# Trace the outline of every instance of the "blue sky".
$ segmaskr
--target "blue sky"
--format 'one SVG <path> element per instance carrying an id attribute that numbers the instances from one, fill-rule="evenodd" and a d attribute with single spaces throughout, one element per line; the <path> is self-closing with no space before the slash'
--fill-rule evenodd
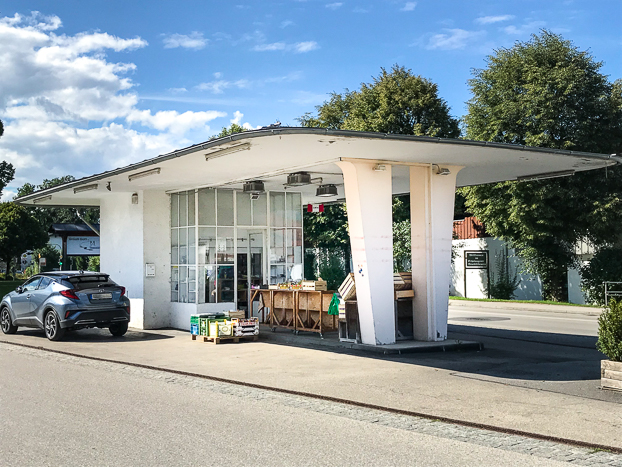
<path id="1" fill-rule="evenodd" d="M 3 194 L 5 199 L 25 182 L 39 183 L 45 178 L 64 175 L 84 176 L 130 163 L 205 140 L 233 121 L 252 128 L 276 122 L 296 126 L 296 118 L 324 101 L 329 92 L 355 88 L 396 63 L 438 83 L 440 95 L 447 101 L 456 117 L 463 116 L 469 95 L 467 84 L 472 69 L 485 66 L 484 58 L 497 48 L 509 46 L 544 28 L 557 32 L 605 63 L 601 71 L 612 79 L 622 78 L 622 0 L 504 1 L 319 1 L 315 0 L 251 1 L 72 1 L 0 0 L 0 118 L 5 122 L 5 135 L 0 140 L 0 158 L 12 162 L 17 170 L 16 179 Z"/>

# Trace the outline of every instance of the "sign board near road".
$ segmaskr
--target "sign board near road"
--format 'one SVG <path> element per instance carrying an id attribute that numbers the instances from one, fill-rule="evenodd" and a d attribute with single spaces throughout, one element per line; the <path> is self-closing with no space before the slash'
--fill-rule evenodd
<path id="1" fill-rule="evenodd" d="M 466 269 L 487 269 L 489 265 L 489 260 L 488 262 L 489 254 L 489 250 L 482 250 L 480 251 L 465 251 L 465 265 Z"/>
<path id="2" fill-rule="evenodd" d="M 72 256 L 96 256 L 100 255 L 100 237 L 96 236 L 70 237 L 67 237 L 67 255 Z"/>

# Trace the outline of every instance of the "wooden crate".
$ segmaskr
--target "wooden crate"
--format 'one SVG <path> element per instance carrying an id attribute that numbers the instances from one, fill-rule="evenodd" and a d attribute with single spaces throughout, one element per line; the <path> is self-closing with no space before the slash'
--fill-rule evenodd
<path id="1" fill-rule="evenodd" d="M 414 297 L 414 290 L 410 289 L 408 290 L 395 290 L 394 292 L 395 300 L 403 298 L 410 298 Z"/>
<path id="2" fill-rule="evenodd" d="M 239 339 L 245 340 L 244 339 L 248 340 L 257 341 L 259 336 L 231 336 L 221 337 L 201 336 L 197 336 L 193 335 L 191 339 L 201 342 L 211 342 L 215 344 L 219 344 L 224 342 L 229 341 L 237 343 L 241 340 Z"/>
<path id="3" fill-rule="evenodd" d="M 412 273 L 408 272 L 399 272 L 393 274 L 394 290 L 403 290 L 412 289 Z"/>
<path id="4" fill-rule="evenodd" d="M 316 281 L 302 281 L 301 285 L 301 289 L 305 291 L 327 291 L 327 282 L 325 281 L 320 280 Z"/>
<path id="5" fill-rule="evenodd" d="M 243 310 L 238 310 L 236 311 L 229 311 L 229 317 L 231 318 L 240 319 L 244 319 L 245 317 L 245 311 Z"/>
<path id="6" fill-rule="evenodd" d="M 355 285 L 354 274 L 350 273 L 346 278 L 338 289 L 342 299 L 345 300 L 352 300 L 356 299 L 356 289 Z"/>

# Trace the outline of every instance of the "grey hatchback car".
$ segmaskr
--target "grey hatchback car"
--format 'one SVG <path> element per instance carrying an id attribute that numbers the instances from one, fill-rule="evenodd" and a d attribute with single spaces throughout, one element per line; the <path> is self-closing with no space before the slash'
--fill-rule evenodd
<path id="1" fill-rule="evenodd" d="M 61 271 L 35 275 L 14 291 L 4 296 L 0 305 L 0 327 L 5 334 L 14 334 L 20 326 L 38 328 L 44 330 L 47 338 L 54 341 L 62 339 L 66 331 L 93 327 L 108 328 L 113 336 L 123 336 L 127 331 L 130 318 L 130 301 L 125 295 L 125 288 L 116 284 L 107 274 L 95 272 L 73 271 Z"/>

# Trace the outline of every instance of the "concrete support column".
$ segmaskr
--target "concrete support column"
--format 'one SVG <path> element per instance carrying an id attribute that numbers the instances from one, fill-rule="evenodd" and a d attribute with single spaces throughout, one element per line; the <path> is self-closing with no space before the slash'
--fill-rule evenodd
<path id="1" fill-rule="evenodd" d="M 434 164 L 430 166 L 411 166 L 410 172 L 411 230 L 411 241 L 413 284 L 415 295 L 413 302 L 414 328 L 414 336 L 416 340 L 429 341 L 438 341 L 447 339 L 447 319 L 450 276 L 453 221 L 456 176 L 462 166 L 441 166 L 451 172 L 444 175 L 438 173 L 440 168 Z"/>
<path id="2" fill-rule="evenodd" d="M 385 165 L 385 171 L 374 171 L 375 163 L 360 161 L 342 161 L 337 163 L 343 172 L 352 256 L 356 287 L 361 337 L 363 343 L 374 345 L 395 343 L 396 336 L 395 325 L 393 284 L 392 190 L 391 165 Z"/>

